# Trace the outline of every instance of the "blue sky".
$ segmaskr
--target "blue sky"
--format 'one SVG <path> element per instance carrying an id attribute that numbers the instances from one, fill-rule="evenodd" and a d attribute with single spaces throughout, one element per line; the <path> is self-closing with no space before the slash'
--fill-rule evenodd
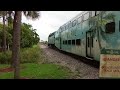
<path id="1" fill-rule="evenodd" d="M 68 21 L 72 18 L 79 14 L 81 11 L 40 11 L 41 16 L 40 17 L 40 18 L 34 21 L 26 19 L 23 15 L 22 20 L 22 22 L 28 23 L 32 25 L 34 29 L 37 29 L 37 33 L 39 34 L 41 40 L 47 41 L 48 37 L 49 34 L 57 30 L 58 30 L 59 27 Z"/>

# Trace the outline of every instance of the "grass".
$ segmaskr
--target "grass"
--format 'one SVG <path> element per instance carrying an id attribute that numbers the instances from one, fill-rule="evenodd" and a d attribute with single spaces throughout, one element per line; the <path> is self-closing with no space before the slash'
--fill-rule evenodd
<path id="1" fill-rule="evenodd" d="M 0 64 L 0 68 L 5 68 L 10 66 L 7 64 Z"/>
<path id="2" fill-rule="evenodd" d="M 20 66 L 25 68 L 21 69 L 20 74 L 21 78 L 22 78 L 26 77 L 24 78 L 35 79 L 63 79 L 70 78 L 71 74 L 72 74 L 69 69 L 66 68 L 58 65 L 52 64 L 40 64 L 30 63 L 26 63 L 24 64 L 20 64 L 22 65 Z M 13 72 L 1 72 L 0 75 L 0 79 L 13 79 Z M 8 68 L 8 65 L 2 65 L 0 68 L 6 67 L 7 66 Z"/>

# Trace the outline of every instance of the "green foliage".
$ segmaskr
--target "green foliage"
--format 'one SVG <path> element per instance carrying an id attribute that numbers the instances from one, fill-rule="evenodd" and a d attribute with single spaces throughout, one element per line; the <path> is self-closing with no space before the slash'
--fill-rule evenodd
<path id="1" fill-rule="evenodd" d="M 22 25 L 22 29 L 21 36 L 22 34 L 21 39 L 21 47 L 23 48 L 27 47 L 31 47 L 39 42 L 39 35 L 37 34 L 35 29 L 32 29 L 32 26 L 28 24 L 24 23 Z"/>
<path id="2" fill-rule="evenodd" d="M 21 78 L 37 79 L 61 79 L 70 78 L 71 74 L 72 74 L 69 69 L 58 65 L 52 64 L 39 64 L 31 63 L 27 63 L 25 64 L 21 64 L 21 73 L 20 71 Z M 13 72 L 2 72 L 0 75 L 0 79 L 12 79 L 13 77 Z"/>
<path id="3" fill-rule="evenodd" d="M 35 45 L 31 48 L 25 48 L 21 50 L 21 63 L 37 63 L 40 58 L 41 50 L 38 45 Z"/>
<path id="4" fill-rule="evenodd" d="M 21 48 L 32 47 L 32 46 L 37 44 L 38 43 L 40 39 L 39 40 L 39 36 L 36 32 L 36 29 L 33 29 L 31 25 L 29 24 L 23 23 L 21 26 Z M 6 34 L 7 44 L 9 44 L 10 48 L 12 47 L 12 38 L 13 28 L 12 24 L 9 24 L 9 26 L 6 26 L 6 30 L 7 30 Z M 3 33 L 2 28 L 3 30 L 3 26 L 4 25 L 0 24 L 0 45 L 2 48 L 3 38 Z"/>
<path id="5" fill-rule="evenodd" d="M 2 64 L 1 63 L 0 68 L 6 68 L 11 66 L 7 64 L 6 64 Z"/>
<path id="6" fill-rule="evenodd" d="M 21 58 L 20 62 L 23 63 L 37 63 L 38 61 L 42 61 L 44 58 L 40 55 L 42 52 L 38 45 L 35 45 L 31 48 L 25 48 L 21 49 L 21 53 L 19 54 L 21 54 Z M 7 51 L 6 53 L 2 52 L 0 54 L 0 64 L 10 64 L 11 63 L 11 59 L 12 53 L 11 51 Z"/>
<path id="7" fill-rule="evenodd" d="M 27 17 L 25 18 L 35 20 L 38 19 L 40 16 L 40 12 L 38 11 L 23 11 L 23 14 Z"/>
<path id="8" fill-rule="evenodd" d="M 6 53 L 2 52 L 0 54 L 0 64 L 9 64 L 11 61 L 11 55 L 12 55 L 11 51 L 7 51 Z"/>

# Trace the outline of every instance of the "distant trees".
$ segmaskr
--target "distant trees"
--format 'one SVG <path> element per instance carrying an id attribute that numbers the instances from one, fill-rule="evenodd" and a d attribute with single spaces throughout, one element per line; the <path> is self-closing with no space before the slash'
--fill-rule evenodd
<path id="1" fill-rule="evenodd" d="M 3 47 L 2 45 L 4 53 L 6 50 L 6 30 L 5 25 L 7 13 L 7 11 L 0 11 L 0 16 L 2 16 L 3 20 L 2 19 L 3 23 L 3 30 L 2 28 L 3 32 L 3 38 L 2 36 L 3 40 Z"/>
<path id="2" fill-rule="evenodd" d="M 38 43 L 40 39 L 38 34 L 36 33 L 36 29 L 32 29 L 34 28 L 29 24 L 25 23 L 22 23 L 21 26 L 21 37 L 20 46 L 21 48 L 32 47 L 32 46 L 37 44 Z M 6 43 L 9 44 L 10 49 L 12 49 L 12 42 L 13 34 L 12 36 L 13 32 L 13 27 L 11 23 L 9 26 L 5 25 L 7 31 L 6 32 Z M 3 41 L 2 36 L 3 38 L 3 24 L 0 24 L 0 47 L 2 48 Z"/>
<path id="3" fill-rule="evenodd" d="M 22 48 L 29 47 L 33 46 L 33 45 L 38 43 L 39 41 L 39 36 L 36 32 L 36 29 L 33 29 L 31 25 L 29 24 L 23 23 L 21 26 L 21 46 Z"/>

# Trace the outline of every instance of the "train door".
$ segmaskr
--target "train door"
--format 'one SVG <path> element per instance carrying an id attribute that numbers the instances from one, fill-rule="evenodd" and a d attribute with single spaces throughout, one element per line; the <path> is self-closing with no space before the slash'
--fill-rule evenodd
<path id="1" fill-rule="evenodd" d="M 90 31 L 86 33 L 86 52 L 87 50 L 86 54 L 87 56 L 93 58 L 93 36 L 92 31 Z"/>

